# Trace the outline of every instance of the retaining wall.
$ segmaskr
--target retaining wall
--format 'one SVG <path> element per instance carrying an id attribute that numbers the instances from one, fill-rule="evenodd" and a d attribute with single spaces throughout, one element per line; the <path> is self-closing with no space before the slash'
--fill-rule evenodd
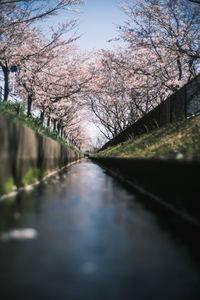
<path id="1" fill-rule="evenodd" d="M 65 147 L 52 139 L 42 135 L 25 126 L 2 115 L 0 115 L 0 194 L 3 194 L 2 188 L 5 182 L 7 182 L 12 176 L 17 186 L 20 186 L 23 176 L 27 173 L 29 169 L 52 170 L 65 165 L 80 158 L 81 154 Z"/>
<path id="2" fill-rule="evenodd" d="M 130 182 L 135 189 L 140 192 L 142 188 L 148 196 L 146 200 L 151 207 L 154 201 L 150 201 L 149 193 L 158 197 L 161 201 L 163 206 L 170 206 L 182 214 L 187 214 L 187 215 L 195 218 L 200 226 L 200 204 L 199 197 L 200 191 L 199 178 L 200 162 L 196 161 L 177 160 L 157 159 L 138 159 L 110 157 L 97 157 L 92 159 L 96 162 L 106 167 L 108 171 L 114 171 L 114 173 L 126 183 Z"/>

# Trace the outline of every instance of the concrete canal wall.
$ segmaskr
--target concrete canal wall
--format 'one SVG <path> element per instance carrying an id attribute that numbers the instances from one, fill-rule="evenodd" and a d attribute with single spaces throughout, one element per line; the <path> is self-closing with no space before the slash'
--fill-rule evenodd
<path id="1" fill-rule="evenodd" d="M 134 159 L 110 157 L 98 157 L 92 159 L 122 180 L 130 185 L 137 191 L 146 196 L 146 200 L 151 207 L 155 203 L 149 198 L 153 198 L 162 205 L 177 211 L 182 215 L 186 214 L 190 217 L 195 218 L 200 225 L 200 200 L 199 202 L 200 189 L 199 178 L 200 162 L 196 161 L 157 159 Z"/>
<path id="2" fill-rule="evenodd" d="M 65 147 L 52 139 L 42 135 L 23 125 L 4 116 L 0 115 L 0 194 L 5 193 L 5 185 L 12 178 L 17 186 L 22 185 L 22 180 L 29 170 L 36 170 L 49 171 L 68 164 L 80 158 L 81 154 L 77 152 Z"/>

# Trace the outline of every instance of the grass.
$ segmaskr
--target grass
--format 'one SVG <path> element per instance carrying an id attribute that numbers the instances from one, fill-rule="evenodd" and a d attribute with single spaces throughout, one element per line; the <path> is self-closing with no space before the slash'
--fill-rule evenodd
<path id="1" fill-rule="evenodd" d="M 69 148 L 75 151 L 80 152 L 72 145 L 67 143 L 65 139 L 64 139 L 56 133 L 58 132 L 52 131 L 50 127 L 46 127 L 42 125 L 42 121 L 39 118 L 27 117 L 25 113 L 25 107 L 22 103 L 0 102 L 0 113 L 5 115 L 10 118 L 19 122 L 28 127 L 41 134 L 49 137 Z"/>
<path id="2" fill-rule="evenodd" d="M 182 120 L 172 123 L 160 128 L 156 129 L 151 132 L 134 138 L 134 137 L 124 142 L 112 147 L 110 147 L 105 150 L 93 155 L 97 157 L 104 156 L 102 157 L 109 156 L 129 158 L 154 158 L 189 159 L 200 160 L 200 116 L 190 117 L 192 118 Z"/>

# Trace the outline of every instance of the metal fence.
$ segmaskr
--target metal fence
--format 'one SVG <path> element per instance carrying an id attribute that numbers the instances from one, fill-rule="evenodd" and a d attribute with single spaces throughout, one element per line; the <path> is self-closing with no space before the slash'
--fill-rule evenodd
<path id="1" fill-rule="evenodd" d="M 143 117 L 128 127 L 123 131 L 111 140 L 104 145 L 99 151 L 103 150 L 111 146 L 113 146 L 126 140 L 130 138 L 136 136 L 149 132 L 154 129 L 162 126 L 168 123 L 194 115 L 200 113 L 200 74 L 185 85 L 179 90 L 175 93 L 170 96 L 163 102 L 156 107 Z"/>

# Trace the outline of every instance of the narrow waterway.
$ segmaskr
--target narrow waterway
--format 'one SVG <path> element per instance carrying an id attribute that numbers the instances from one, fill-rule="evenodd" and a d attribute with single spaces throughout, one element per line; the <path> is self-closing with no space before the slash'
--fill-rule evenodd
<path id="1" fill-rule="evenodd" d="M 198 229 L 179 220 L 177 216 L 172 216 L 164 210 L 159 211 L 151 207 L 151 203 L 138 197 L 109 175 L 102 168 L 87 159 L 70 167 L 37 186 L 33 191 L 23 192 L 14 199 L 9 199 L 0 203 L 0 299 L 5 300 L 19 299 L 24 300 L 105 300 L 150 300 L 189 300 L 200 299 L 200 255 Z"/>

